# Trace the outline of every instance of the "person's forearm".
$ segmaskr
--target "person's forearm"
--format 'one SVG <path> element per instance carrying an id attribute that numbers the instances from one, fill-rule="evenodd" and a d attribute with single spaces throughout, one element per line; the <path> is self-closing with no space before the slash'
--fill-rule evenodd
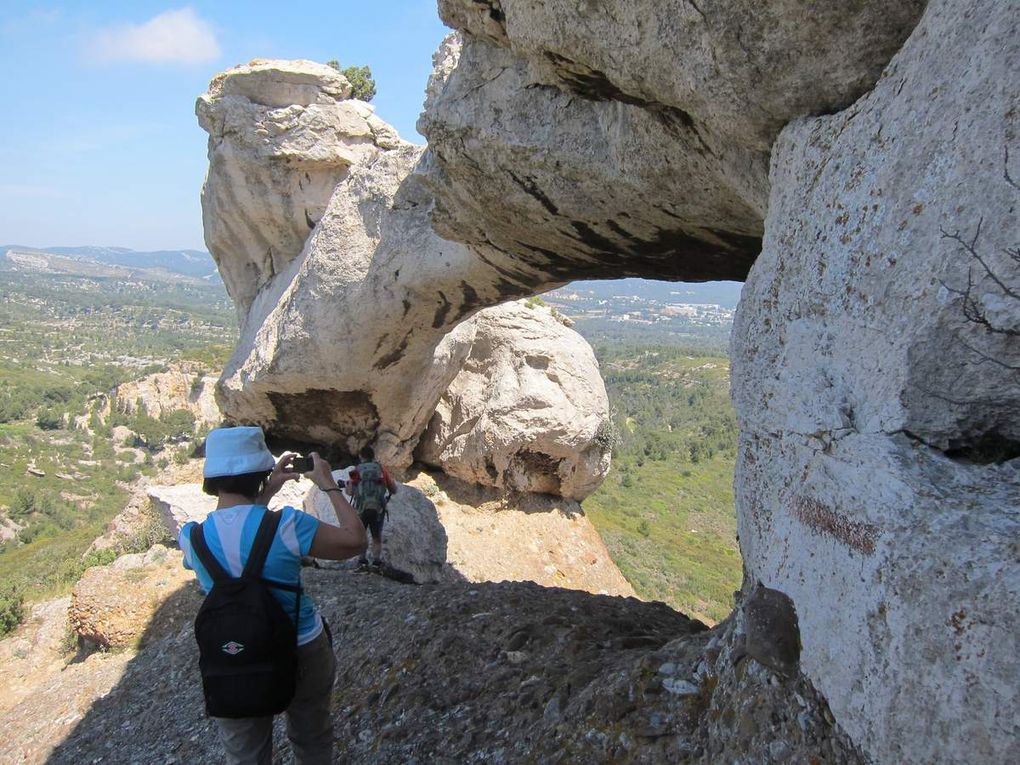
<path id="1" fill-rule="evenodd" d="M 349 530 L 355 534 L 352 544 L 363 544 L 367 539 L 364 527 L 357 513 L 338 487 L 329 487 L 328 490 L 323 490 L 329 499 L 337 519 L 337 524 L 341 529 Z"/>

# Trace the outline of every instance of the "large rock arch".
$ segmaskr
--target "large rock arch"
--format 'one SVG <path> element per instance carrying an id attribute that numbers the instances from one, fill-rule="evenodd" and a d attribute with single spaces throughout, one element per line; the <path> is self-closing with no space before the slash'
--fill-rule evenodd
<path id="1" fill-rule="evenodd" d="M 221 386 L 226 411 L 268 423 L 309 391 L 293 383 L 310 356 L 329 358 L 329 325 L 297 325 L 303 306 L 351 281 L 340 273 L 327 280 L 313 262 L 342 246 L 344 203 L 377 224 L 398 210 L 407 214 L 400 248 L 359 247 L 358 278 L 382 266 L 364 301 L 339 300 L 345 316 L 365 305 L 389 331 L 359 351 L 366 365 L 391 363 L 401 414 L 356 432 L 334 422 L 333 437 L 377 440 L 408 459 L 436 404 L 469 352 L 454 327 L 484 307 L 583 277 L 632 275 L 689 280 L 748 277 L 733 339 L 734 395 L 742 430 L 736 489 L 747 597 L 758 582 L 791 598 L 800 626 L 800 671 L 827 699 L 836 721 L 871 759 L 884 762 L 1002 762 L 1016 754 L 1020 577 L 1019 539 L 1020 341 L 1018 82 L 1020 16 L 1010 3 L 981 0 L 897 3 L 841 2 L 805 11 L 799 3 L 605 3 L 441 0 L 443 17 L 462 32 L 441 49 L 421 126 L 431 142 L 427 153 L 397 145 L 345 178 L 332 200 L 338 227 L 315 224 L 315 233 L 291 261 L 248 273 L 252 297 L 243 343 Z M 424 400 L 408 397 L 399 383 L 411 379 L 429 391 Z M 371 383 L 353 381 L 338 388 L 353 395 Z M 339 361 L 321 372 L 349 380 Z M 429 223 L 442 238 L 423 243 Z M 428 254 L 402 261 L 408 249 Z"/>

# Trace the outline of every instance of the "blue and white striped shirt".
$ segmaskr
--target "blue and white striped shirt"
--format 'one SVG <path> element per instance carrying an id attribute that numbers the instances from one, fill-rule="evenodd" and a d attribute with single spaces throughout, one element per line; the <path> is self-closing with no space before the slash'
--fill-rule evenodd
<path id="1" fill-rule="evenodd" d="M 262 519 L 267 509 L 259 505 L 239 505 L 210 512 L 203 524 L 204 536 L 209 549 L 230 575 L 236 577 L 241 575 Z M 287 505 L 279 511 L 282 516 L 262 573 L 263 578 L 289 584 L 300 584 L 300 562 L 302 557 L 308 554 L 319 523 L 318 519 Z M 311 598 L 302 593 L 298 626 L 298 644 L 303 645 L 317 638 L 322 630 L 322 620 Z M 184 567 L 195 571 L 202 589 L 207 592 L 212 588 L 213 580 L 191 548 L 190 534 L 195 522 L 188 522 L 181 530 L 178 541 L 184 556 Z M 269 589 L 293 619 L 296 593 L 276 588 Z"/>

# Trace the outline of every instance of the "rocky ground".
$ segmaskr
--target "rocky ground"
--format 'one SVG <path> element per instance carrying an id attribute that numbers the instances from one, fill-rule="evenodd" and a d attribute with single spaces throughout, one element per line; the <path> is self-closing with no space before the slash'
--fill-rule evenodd
<path id="1" fill-rule="evenodd" d="M 661 604 L 521 583 L 452 583 L 407 586 L 373 574 L 308 569 L 305 583 L 333 627 L 338 667 L 334 704 L 337 762 L 392 763 L 797 762 L 861 762 L 833 726 L 826 706 L 797 672 L 788 678 L 745 655 L 748 646 L 741 612 L 712 631 Z M 187 584 L 162 603 L 136 648 L 81 657 L 59 653 L 66 601 L 37 608 L 32 620 L 1 645 L 6 675 L 35 674 L 31 695 L 6 692 L 0 710 L 7 721 L 0 754 L 3 763 L 206 763 L 221 758 L 212 726 L 203 713 L 191 621 L 200 600 L 194 584 Z M 281 724 L 277 725 L 278 762 L 292 762 Z"/>

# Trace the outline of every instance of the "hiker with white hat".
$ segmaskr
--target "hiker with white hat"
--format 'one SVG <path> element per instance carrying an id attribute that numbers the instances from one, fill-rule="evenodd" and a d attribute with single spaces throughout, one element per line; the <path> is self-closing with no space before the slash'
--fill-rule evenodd
<path id="1" fill-rule="evenodd" d="M 365 527 L 331 475 L 330 465 L 317 454 L 311 453 L 313 468 L 306 475 L 330 498 L 338 525 L 328 524 L 290 506 L 271 512 L 266 505 L 286 482 L 300 478 L 291 461 L 297 456 L 288 451 L 275 461 L 258 426 L 214 429 L 207 437 L 203 490 L 218 498 L 217 507 L 201 524 L 190 522 L 181 529 L 179 540 L 185 567 L 194 570 L 207 597 L 195 622 L 207 712 L 217 720 L 228 763 L 270 764 L 272 757 L 272 722 L 274 713 L 287 712 L 287 732 L 297 764 L 331 763 L 333 740 L 330 700 L 336 668 L 328 629 L 313 601 L 301 592 L 301 557 L 306 556 L 340 561 L 364 553 L 367 545 Z"/>

